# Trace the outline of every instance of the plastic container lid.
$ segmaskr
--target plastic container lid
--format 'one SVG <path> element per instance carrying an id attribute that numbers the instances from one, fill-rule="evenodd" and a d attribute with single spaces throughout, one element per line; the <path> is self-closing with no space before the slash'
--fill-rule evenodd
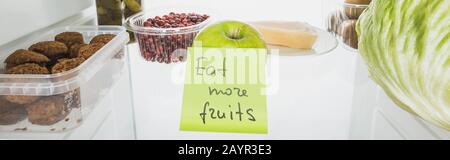
<path id="1" fill-rule="evenodd" d="M 137 33 L 143 34 L 158 35 L 164 35 L 185 34 L 199 31 L 211 22 L 211 18 L 212 16 L 210 12 L 205 9 L 182 8 L 172 8 L 170 9 L 152 9 L 138 13 L 126 19 L 124 26 L 130 31 Z M 190 26 L 177 28 L 162 28 L 148 27 L 144 27 L 143 23 L 148 19 L 157 16 L 161 16 L 169 14 L 170 12 L 181 13 L 189 13 L 206 14 L 210 16 L 209 18 L 202 22 L 198 24 Z"/>
<path id="2" fill-rule="evenodd" d="M 344 7 L 355 8 L 364 8 L 364 9 L 368 7 L 370 5 L 368 4 L 355 4 L 342 2 L 339 4 Z"/>

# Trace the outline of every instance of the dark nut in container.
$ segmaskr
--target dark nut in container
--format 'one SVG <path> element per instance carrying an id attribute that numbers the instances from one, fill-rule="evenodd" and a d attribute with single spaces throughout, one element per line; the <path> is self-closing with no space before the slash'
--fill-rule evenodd
<path id="1" fill-rule="evenodd" d="M 72 48 L 70 47 L 76 44 L 84 44 L 84 39 L 82 34 L 78 32 L 64 32 L 55 36 L 55 41 L 61 42 L 65 44 L 68 48 Z"/>
<path id="2" fill-rule="evenodd" d="M 7 102 L 7 101 L 0 98 L 0 125 L 12 125 L 17 123 L 23 120 L 27 117 L 27 113 L 25 108 L 21 106 Z"/>
<path id="3" fill-rule="evenodd" d="M 26 50 L 22 49 L 19 49 L 14 52 L 6 58 L 5 63 L 7 64 L 6 69 L 8 69 L 22 64 L 29 63 L 33 63 L 40 64 L 44 66 L 45 66 L 46 63 L 50 62 L 50 59 L 44 55 L 40 54 L 36 52 Z"/>
<path id="4" fill-rule="evenodd" d="M 343 42 L 349 46 L 355 49 L 358 49 L 358 37 L 356 31 L 356 26 L 357 20 L 345 20 L 341 26 L 341 33 Z"/>
<path id="5" fill-rule="evenodd" d="M 66 117 L 69 113 L 70 111 L 68 107 L 66 105 L 65 100 L 63 96 L 53 96 L 45 98 L 44 98 L 38 101 L 37 102 L 27 106 L 28 118 L 28 119 L 32 124 L 43 125 L 52 125 L 60 121 Z"/>
<path id="6" fill-rule="evenodd" d="M 40 42 L 32 45 L 32 46 L 29 47 L 29 50 L 43 54 L 49 58 L 53 60 L 55 60 L 61 58 L 67 57 L 68 47 L 63 43 L 55 41 L 43 41 L 45 42 Z"/>
<path id="7" fill-rule="evenodd" d="M 112 40 L 115 36 L 114 34 L 100 34 L 102 35 L 98 35 L 92 38 L 92 41 L 91 39 L 90 44 L 99 43 L 101 43 L 106 44 Z"/>

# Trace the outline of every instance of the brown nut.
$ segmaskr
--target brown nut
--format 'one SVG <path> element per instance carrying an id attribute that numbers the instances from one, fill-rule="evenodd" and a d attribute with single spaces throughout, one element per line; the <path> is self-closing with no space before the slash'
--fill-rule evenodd
<path id="1" fill-rule="evenodd" d="M 355 49 L 358 49 L 358 39 L 356 31 L 356 26 L 357 20 L 345 20 L 341 26 L 341 33 L 343 42 L 349 46 Z"/>

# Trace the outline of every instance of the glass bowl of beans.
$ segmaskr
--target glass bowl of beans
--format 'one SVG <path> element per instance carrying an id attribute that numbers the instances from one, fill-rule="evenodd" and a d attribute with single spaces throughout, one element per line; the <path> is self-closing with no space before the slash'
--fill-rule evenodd
<path id="1" fill-rule="evenodd" d="M 206 11 L 202 9 L 155 9 L 153 10 L 140 12 L 128 18 L 124 24 L 127 29 L 134 33 L 139 46 L 141 56 L 147 61 L 170 64 L 171 63 L 181 62 L 185 60 L 187 55 L 187 48 L 192 46 L 194 39 L 201 30 L 211 22 L 211 15 Z"/>

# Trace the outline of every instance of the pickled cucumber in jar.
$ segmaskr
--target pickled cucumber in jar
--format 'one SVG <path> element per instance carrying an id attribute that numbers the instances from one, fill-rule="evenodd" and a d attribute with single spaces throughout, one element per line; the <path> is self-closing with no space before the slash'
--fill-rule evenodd
<path id="1" fill-rule="evenodd" d="M 97 13 L 98 23 L 100 25 L 122 25 L 122 24 L 124 17 L 123 15 L 124 11 L 124 5 L 123 0 L 96 0 Z"/>
<path id="2" fill-rule="evenodd" d="M 125 6 L 124 12 L 125 18 L 127 18 L 133 15 L 142 11 L 142 5 L 141 0 L 124 0 Z M 130 36 L 130 43 L 135 41 L 134 34 L 134 33 L 128 31 L 128 32 Z"/>
<path id="3" fill-rule="evenodd" d="M 127 18 L 133 15 L 142 11 L 142 5 L 141 0 L 124 0 L 125 6 L 124 15 L 125 13 L 125 18 Z"/>

